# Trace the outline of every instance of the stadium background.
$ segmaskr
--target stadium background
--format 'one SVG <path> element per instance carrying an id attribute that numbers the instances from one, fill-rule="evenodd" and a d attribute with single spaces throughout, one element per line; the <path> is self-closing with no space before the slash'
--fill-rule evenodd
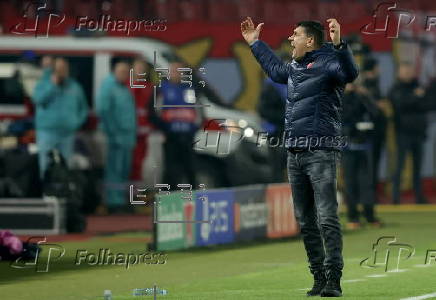
<path id="1" fill-rule="evenodd" d="M 240 298 L 279 299 L 295 294 L 296 298 L 303 295 L 302 289 L 309 285 L 310 279 L 306 274 L 301 241 L 266 242 L 264 238 L 298 237 L 298 229 L 287 204 L 291 194 L 288 184 L 269 185 L 261 184 L 228 189 L 224 188 L 205 192 L 212 202 L 224 202 L 228 210 L 222 213 L 222 222 L 228 221 L 227 230 L 213 229 L 204 241 L 204 224 L 190 224 L 153 226 L 150 208 L 136 207 L 133 215 L 106 215 L 94 210 L 88 217 L 88 227 L 84 233 L 52 235 L 46 240 L 64 246 L 68 255 L 53 264 L 48 274 L 39 274 L 32 269 L 24 270 L 12 269 L 3 262 L 1 275 L 8 299 L 29 299 L 36 295 L 41 299 L 58 299 L 63 296 L 72 299 L 94 299 L 106 289 L 112 289 L 115 293 L 126 294 L 133 287 L 150 287 L 155 283 L 169 290 L 172 299 L 231 299 Z M 81 39 L 90 40 L 101 38 L 101 32 L 74 32 L 73 28 L 78 16 L 88 16 L 95 19 L 102 13 L 121 19 L 167 19 L 165 32 L 132 32 L 129 36 L 121 32 L 106 32 L 107 36 L 123 39 L 140 39 L 144 37 L 163 42 L 171 46 L 180 58 L 193 68 L 205 67 L 207 71 L 204 76 L 208 86 L 218 94 L 223 106 L 242 111 L 255 112 L 264 76 L 241 37 L 239 29 L 240 20 L 247 15 L 266 24 L 261 37 L 275 49 L 287 51 L 290 25 L 302 19 L 324 20 L 334 16 L 342 24 L 342 36 L 359 35 L 362 44 L 368 45 L 381 68 L 380 85 L 382 95 L 386 96 L 395 79 L 395 64 L 400 61 L 409 61 L 417 68 L 421 84 L 429 85 L 436 69 L 434 38 L 436 31 L 425 31 L 425 17 L 435 15 L 436 8 L 432 1 L 397 1 L 397 6 L 414 14 L 416 19 L 412 26 L 400 26 L 399 38 L 388 38 L 383 34 L 363 34 L 359 31 L 364 25 L 375 21 L 372 15 L 380 1 L 262 1 L 258 0 L 216 1 L 46 1 L 49 8 L 66 15 L 65 22 L 51 29 L 49 38 L 76 36 Z M 346 257 L 349 261 L 348 274 L 350 299 L 395 299 L 434 292 L 428 284 L 434 267 L 426 269 L 414 268 L 412 263 L 423 264 L 426 249 L 435 249 L 433 205 L 419 207 L 412 206 L 392 207 L 381 205 L 379 211 L 387 226 L 381 229 L 368 229 L 346 235 Z M 160 237 L 168 237 L 157 250 L 167 250 L 264 239 L 263 243 L 240 244 L 182 252 L 169 252 L 166 266 L 135 266 L 130 270 L 108 266 L 99 270 L 74 266 L 75 250 L 109 248 L 125 253 L 144 250 L 160 233 Z M 406 264 L 409 271 L 421 279 L 414 286 L 409 283 L 411 277 L 404 274 L 390 274 L 375 284 L 366 276 L 371 273 L 358 265 L 360 259 L 370 256 L 372 245 L 379 236 L 394 235 L 402 241 L 412 243 L 418 254 Z M 436 125 L 434 113 L 429 113 L 429 125 L 422 171 L 425 193 L 431 203 L 435 203 L 436 145 Z M 2 26 L 1 38 L 18 37 L 9 30 L 33 17 L 23 16 L 23 11 L 29 1 L 0 1 L 0 19 Z M 390 179 L 396 153 L 392 122 L 388 130 L 388 143 L 380 167 L 381 183 L 378 188 L 381 203 L 390 204 Z M 163 199 L 160 213 L 171 217 L 204 216 L 201 204 L 201 192 L 194 192 L 194 204 L 182 204 L 179 193 Z M 77 80 L 84 86 L 90 106 L 94 107 L 95 77 L 92 58 L 75 54 L 71 62 Z M 1 63 L 15 63 L 39 58 L 43 54 L 63 54 L 58 51 L 26 51 L 1 48 Z M 409 159 L 403 178 L 403 191 L 407 203 L 414 202 L 410 192 L 412 163 Z M 2 122 L 32 116 L 31 106 L 23 115 L 0 109 Z M 91 113 L 84 135 L 94 136 L 96 119 Z M 361 63 L 365 54 L 356 48 L 356 60 Z M 77 281 L 78 290 L 66 287 L 69 280 Z M 42 34 L 48 22 L 46 15 L 41 21 Z M 378 20 L 384 20 L 386 13 L 377 14 Z M 371 289 L 366 289 L 363 284 L 369 280 Z M 59 283 L 59 287 L 51 287 L 50 281 Z M 389 30 L 395 30 L 397 24 L 391 23 Z M 32 234 L 21 234 L 23 241 Z M 240 219 L 246 205 L 245 220 Z M 204 279 L 196 284 L 197 276 Z M 354 279 L 358 287 L 351 287 Z M 243 230 L 244 222 L 250 229 Z M 116 53 L 121 56 L 132 53 Z M 10 229 L 3 225 L 0 229 Z"/>

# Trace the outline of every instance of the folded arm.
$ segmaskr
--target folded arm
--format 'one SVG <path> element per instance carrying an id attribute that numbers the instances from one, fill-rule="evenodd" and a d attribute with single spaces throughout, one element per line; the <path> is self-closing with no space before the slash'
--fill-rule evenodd
<path id="1" fill-rule="evenodd" d="M 56 85 L 52 83 L 50 79 L 46 79 L 44 80 L 40 80 L 35 87 L 34 92 L 32 99 L 33 103 L 37 105 L 47 105 L 49 102 L 54 100 L 55 96 L 56 89 Z"/>

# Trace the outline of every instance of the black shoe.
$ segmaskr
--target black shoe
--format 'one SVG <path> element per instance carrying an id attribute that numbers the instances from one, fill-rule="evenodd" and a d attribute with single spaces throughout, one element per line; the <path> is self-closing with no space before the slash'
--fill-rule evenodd
<path id="1" fill-rule="evenodd" d="M 316 296 L 320 295 L 321 292 L 325 286 L 327 282 L 326 276 L 324 271 L 316 271 L 318 272 L 314 272 L 314 283 L 313 288 L 309 291 L 307 292 L 307 296 Z"/>
<path id="2" fill-rule="evenodd" d="M 334 276 L 329 276 L 327 279 L 327 283 L 323 290 L 321 292 L 321 297 L 341 297 L 342 295 L 342 290 L 340 284 L 340 276 L 335 276 L 332 274 Z"/>

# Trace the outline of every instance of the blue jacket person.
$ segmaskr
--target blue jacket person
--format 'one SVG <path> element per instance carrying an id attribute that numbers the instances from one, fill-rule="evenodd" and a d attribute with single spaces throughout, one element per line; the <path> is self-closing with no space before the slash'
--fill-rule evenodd
<path id="1" fill-rule="evenodd" d="M 337 214 L 336 183 L 336 168 L 344 142 L 341 136 L 341 100 L 345 84 L 353 81 L 358 76 L 358 70 L 349 47 L 340 37 L 340 24 L 334 19 L 328 19 L 329 33 L 332 43 L 324 43 L 324 28 L 319 22 L 305 21 L 298 23 L 289 39 L 292 47 L 292 62 L 282 62 L 265 43 L 258 39 L 263 23 L 255 26 L 249 17 L 241 23 L 241 31 L 244 38 L 249 45 L 254 56 L 262 68 L 273 81 L 288 85 L 285 115 L 285 146 L 288 150 L 288 175 L 292 190 L 295 215 L 300 227 L 311 271 L 315 280 L 313 288 L 308 292 L 309 296 L 317 295 L 338 297 L 342 295 L 340 284 L 343 266 L 341 229 Z"/>
<path id="2" fill-rule="evenodd" d="M 126 188 L 130 172 L 132 155 L 136 140 L 136 121 L 135 104 L 133 96 L 126 83 L 129 77 L 129 64 L 123 61 L 119 61 L 114 65 L 113 72 L 103 80 L 96 99 L 96 111 L 100 119 L 100 124 L 107 137 L 107 152 L 105 169 L 106 201 L 109 211 L 115 211 L 120 209 L 125 204 Z"/>
<path id="3" fill-rule="evenodd" d="M 44 68 L 43 75 L 36 85 L 32 99 L 36 109 L 36 114 L 35 118 L 36 126 L 36 137 L 38 149 L 40 177 L 43 178 L 49 162 L 48 157 L 49 150 L 57 149 L 69 164 L 73 153 L 74 139 L 76 132 L 86 120 L 88 113 L 88 104 L 83 90 L 79 83 L 69 76 L 69 63 L 63 58 L 60 57 L 55 59 L 53 69 L 49 68 Z"/>

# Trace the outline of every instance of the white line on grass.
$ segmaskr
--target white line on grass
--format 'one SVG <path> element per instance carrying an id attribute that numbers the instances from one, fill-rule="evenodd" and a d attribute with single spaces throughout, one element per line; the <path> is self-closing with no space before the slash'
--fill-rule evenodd
<path id="1" fill-rule="evenodd" d="M 435 293 L 427 294 L 419 296 L 411 297 L 407 298 L 403 298 L 399 300 L 419 300 L 432 298 L 436 297 L 436 291 Z"/>
<path id="2" fill-rule="evenodd" d="M 374 278 L 387 277 L 387 274 L 375 274 L 371 275 L 367 275 L 364 277 Z"/>
<path id="3" fill-rule="evenodd" d="M 417 264 L 412 267 L 415 267 L 424 268 L 425 267 L 429 267 L 432 265 L 430 264 Z"/>
<path id="4" fill-rule="evenodd" d="M 348 280 L 343 280 L 342 283 L 350 283 L 357 282 L 366 281 L 366 279 L 350 279 Z"/>
<path id="5" fill-rule="evenodd" d="M 387 272 L 392 273 L 398 273 L 405 272 L 410 269 L 397 269 L 395 270 L 391 270 Z"/>

